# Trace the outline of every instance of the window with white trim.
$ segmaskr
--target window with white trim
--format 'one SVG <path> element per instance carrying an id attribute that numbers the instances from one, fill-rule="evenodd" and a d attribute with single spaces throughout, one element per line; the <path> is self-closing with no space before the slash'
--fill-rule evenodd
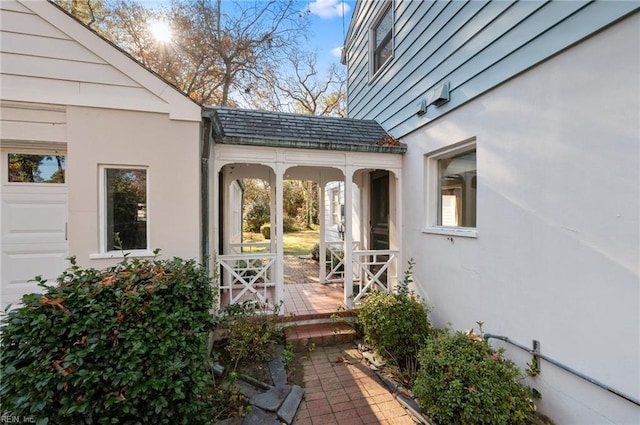
<path id="1" fill-rule="evenodd" d="M 393 54 L 393 10 L 391 1 L 388 1 L 370 29 L 370 65 L 371 75 L 375 75 L 391 58 Z"/>
<path id="2" fill-rule="evenodd" d="M 106 166 L 102 168 L 102 198 L 103 210 L 101 227 L 103 234 L 102 252 L 126 250 L 148 250 L 148 231 L 147 198 L 148 189 L 147 182 L 147 169 L 142 167 L 128 167 L 124 168 Z"/>
<path id="3" fill-rule="evenodd" d="M 426 158 L 427 180 L 427 187 L 429 191 L 427 195 L 427 232 L 459 234 L 465 236 L 475 236 L 476 220 L 477 213 L 476 209 L 477 177 L 476 144 L 474 139 L 428 154 Z"/>

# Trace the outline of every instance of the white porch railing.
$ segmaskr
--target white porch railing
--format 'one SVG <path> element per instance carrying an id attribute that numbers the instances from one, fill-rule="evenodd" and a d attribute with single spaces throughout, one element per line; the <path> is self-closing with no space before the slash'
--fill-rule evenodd
<path id="1" fill-rule="evenodd" d="M 355 305 L 367 292 L 376 289 L 388 292 L 397 281 L 397 257 L 399 251 L 393 250 L 354 250 L 352 253 L 352 259 L 354 267 L 354 282 L 353 301 Z"/>
<path id="2" fill-rule="evenodd" d="M 244 242 L 242 243 L 233 243 L 229 244 L 231 252 L 235 254 L 252 253 L 269 253 L 271 245 L 270 242 Z"/>
<path id="3" fill-rule="evenodd" d="M 245 253 L 241 254 L 219 255 L 217 258 L 220 269 L 219 287 L 220 291 L 220 301 L 227 305 L 239 303 L 249 300 L 256 301 L 269 308 L 275 307 L 277 285 L 275 278 L 276 255 L 268 253 Z"/>
<path id="4" fill-rule="evenodd" d="M 325 272 L 324 282 L 329 283 L 344 282 L 344 242 L 340 241 L 325 242 L 326 254 L 320 258 L 320 263 L 324 266 L 321 270 Z M 359 241 L 353 241 L 352 250 L 357 250 L 359 247 Z M 355 276 L 354 280 L 358 278 Z"/>

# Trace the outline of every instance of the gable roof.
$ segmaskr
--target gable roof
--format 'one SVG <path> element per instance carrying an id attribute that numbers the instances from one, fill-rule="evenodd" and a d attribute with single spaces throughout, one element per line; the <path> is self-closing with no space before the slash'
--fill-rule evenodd
<path id="1" fill-rule="evenodd" d="M 11 39 L 2 43 L 2 51 L 11 52 L 11 63 L 3 66 L 3 73 L 14 79 L 19 78 L 24 87 L 30 88 L 30 81 L 38 82 L 40 90 L 20 90 L 19 84 L 12 84 L 13 90 L 3 90 L 3 98 L 10 100 L 69 104 L 83 106 L 98 106 L 110 108 L 168 113 L 172 119 L 192 121 L 200 121 L 201 107 L 174 86 L 141 64 L 119 47 L 102 37 L 56 4 L 46 1 L 6 0 L 2 2 L 3 30 L 12 35 Z M 33 60 L 38 60 L 38 66 L 28 66 Z M 79 87 L 75 91 L 68 88 Z"/>
<path id="2" fill-rule="evenodd" d="M 395 140 L 374 120 L 364 120 L 253 110 L 222 107 L 205 107 L 203 114 L 212 118 L 212 137 L 216 143 L 229 144 L 266 146 L 345 151 L 392 153 L 404 154 L 408 146 Z"/>

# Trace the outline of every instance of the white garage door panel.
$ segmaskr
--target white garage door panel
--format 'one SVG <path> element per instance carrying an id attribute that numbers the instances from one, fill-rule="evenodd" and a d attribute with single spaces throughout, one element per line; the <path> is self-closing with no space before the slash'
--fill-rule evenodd
<path id="1" fill-rule="evenodd" d="M 7 281 L 3 283 L 2 305 L 10 304 L 14 305 L 18 304 L 22 295 L 27 293 L 42 292 L 42 288 L 33 280 L 38 275 L 47 280 L 47 284 L 54 285 L 58 276 L 60 273 L 55 271 L 63 271 L 67 266 L 66 255 L 59 252 L 43 252 L 37 253 L 3 253 L 3 263 L 9 266 L 5 274 Z M 42 269 L 47 272 L 41 273 Z"/>
<path id="2" fill-rule="evenodd" d="M 60 199 L 61 195 L 40 195 L 37 200 L 24 195 L 6 194 L 3 198 L 3 243 L 8 244 L 24 244 L 57 242 L 64 241 L 65 237 L 66 209 L 66 199 Z"/>
<path id="3" fill-rule="evenodd" d="M 2 215 L 2 243 L 1 268 L 2 288 L 1 307 L 2 311 L 8 304 L 17 305 L 24 294 L 43 291 L 33 280 L 36 276 L 41 276 L 53 285 L 56 279 L 67 267 L 68 246 L 66 238 L 67 204 L 67 189 L 65 185 L 57 184 L 12 184 L 5 181 L 2 186 L 1 201 Z"/>

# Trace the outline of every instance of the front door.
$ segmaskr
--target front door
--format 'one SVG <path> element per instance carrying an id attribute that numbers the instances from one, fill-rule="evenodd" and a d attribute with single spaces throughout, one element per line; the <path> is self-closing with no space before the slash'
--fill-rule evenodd
<path id="1" fill-rule="evenodd" d="M 371 173 L 370 185 L 371 189 L 370 206 L 370 250 L 389 250 L 389 175 L 388 171 L 378 171 Z"/>

